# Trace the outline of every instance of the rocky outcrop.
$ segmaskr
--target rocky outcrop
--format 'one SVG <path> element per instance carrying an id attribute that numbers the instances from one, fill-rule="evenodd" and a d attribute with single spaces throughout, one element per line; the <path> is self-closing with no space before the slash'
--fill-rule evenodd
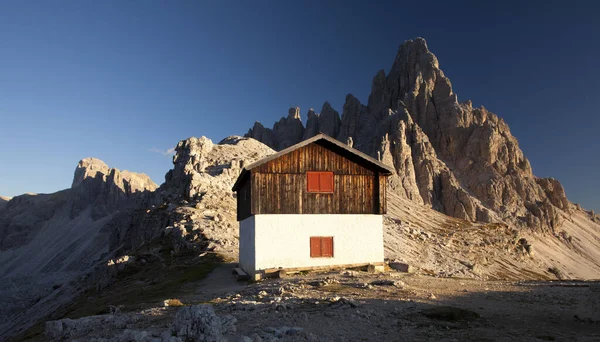
<path id="1" fill-rule="evenodd" d="M 170 244 L 173 251 L 203 247 L 208 244 L 207 238 L 214 240 L 212 246 L 227 255 L 234 255 L 238 252 L 232 245 L 237 233 L 233 229 L 235 222 L 235 199 L 231 189 L 240 172 L 242 167 L 273 153 L 272 149 L 253 139 L 231 136 L 216 144 L 206 137 L 197 138 L 193 137 L 180 141 L 176 147 L 176 154 L 173 159 L 173 168 L 165 175 L 165 181 L 148 202 L 149 210 L 127 211 L 120 213 L 107 223 L 105 228 L 110 234 L 109 251 L 117 251 L 121 254 L 143 245 L 148 241 L 159 238 L 165 243 Z"/>
<path id="2" fill-rule="evenodd" d="M 272 149 L 252 139 L 233 136 L 225 139 L 218 144 L 214 144 L 211 140 L 205 137 L 197 138 L 193 137 L 179 142 L 175 148 L 176 154 L 173 158 L 174 167 L 165 175 L 165 182 L 158 191 L 169 199 L 177 199 L 194 200 L 199 199 L 211 189 L 217 188 L 231 193 L 230 188 L 244 165 L 247 165 L 269 154 L 274 153 Z"/>
<path id="3" fill-rule="evenodd" d="M 341 121 L 339 113 L 334 109 L 332 107 L 329 102 L 325 102 L 322 107 L 321 112 L 319 116 L 319 128 L 321 132 L 333 137 L 337 137 L 340 131 Z"/>
<path id="4" fill-rule="evenodd" d="M 307 121 L 306 128 L 303 135 L 301 140 L 304 140 L 312 137 L 316 135 L 320 132 L 319 121 L 319 114 L 316 114 L 312 108 L 308 111 L 307 117 Z"/>
<path id="5" fill-rule="evenodd" d="M 335 137 L 339 135 L 342 124 L 339 113 L 330 106 L 329 102 L 324 102 L 320 115 L 311 108 L 307 114 L 306 128 L 302 123 L 300 115 L 300 108 L 290 108 L 287 117 L 282 117 L 279 121 L 275 123 L 273 129 L 265 128 L 260 122 L 255 122 L 254 126 L 249 130 L 245 137 L 253 138 L 276 150 L 281 150 L 304 140 L 314 136 L 319 133 L 323 133 Z"/>
<path id="6" fill-rule="evenodd" d="M 245 136 L 253 138 L 259 141 L 272 148 L 276 147 L 275 143 L 275 139 L 273 135 L 273 131 L 269 128 L 265 128 L 260 122 L 256 121 L 254 125 L 248 132 Z"/>
<path id="7" fill-rule="evenodd" d="M 424 39 L 418 38 L 401 44 L 389 73 L 379 70 L 373 79 L 367 106 L 350 94 L 346 97 L 341 122 L 337 124 L 335 111 L 326 103 L 320 115 L 312 120 L 309 131 L 299 140 L 297 135 L 286 136 L 284 145 L 288 146 L 310 136 L 318 125 L 319 129 L 345 143 L 352 141 L 353 147 L 394 166 L 397 172 L 390 180 L 392 190 L 404 197 L 424 204 L 449 215 L 473 221 L 503 220 L 515 224 L 553 230 L 560 225 L 562 217 L 556 210 L 568 211 L 569 203 L 559 182 L 552 179 L 539 179 L 533 175 L 531 167 L 505 122 L 484 108 L 473 108 L 471 101 L 459 103 L 450 81 L 441 70 L 436 56 L 430 52 Z M 276 136 L 273 141 L 261 140 L 259 133 L 248 135 L 279 149 L 281 144 Z"/>
<path id="8" fill-rule="evenodd" d="M 121 330 L 141 319 L 141 315 L 137 316 L 122 314 L 107 314 L 105 315 L 92 316 L 75 319 L 64 319 L 46 322 L 44 335 L 47 339 L 52 341 L 67 340 L 82 338 L 88 335 L 91 331 L 103 329 L 116 331 Z"/>
<path id="9" fill-rule="evenodd" d="M 287 117 L 282 117 L 273 127 L 273 129 L 266 129 L 258 122 L 256 122 L 253 128 L 248 131 L 245 137 L 251 137 L 262 142 L 269 147 L 279 150 L 284 149 L 300 141 L 304 135 L 305 128 L 301 120 L 299 107 L 289 109 Z"/>
<path id="10" fill-rule="evenodd" d="M 80 161 L 75 171 L 72 187 L 68 189 L 51 194 L 28 194 L 17 196 L 6 203 L 4 209 L 0 214 L 0 251 L 13 249 L 26 244 L 33 240 L 40 230 L 50 225 L 50 221 L 62 222 L 66 226 L 69 221 L 77 220 L 81 214 L 94 221 L 98 220 L 139 201 L 144 192 L 153 191 L 157 186 L 147 175 L 110 168 L 101 160 L 93 158 L 89 158 Z"/>
<path id="11" fill-rule="evenodd" d="M 204 341 L 208 342 L 224 340 L 224 334 L 236 331 L 235 327 L 236 319 L 231 316 L 227 316 L 221 317 L 215 314 L 212 305 L 203 304 L 186 307 L 178 310 L 172 326 L 172 332 L 178 337 L 182 338 L 183 340 Z"/>
<path id="12" fill-rule="evenodd" d="M 551 204 L 560 209 L 567 211 L 569 211 L 569 202 L 566 197 L 564 189 L 559 181 L 553 178 L 540 178 L 536 179 L 537 183 L 541 186 Z"/>
<path id="13" fill-rule="evenodd" d="M 202 304 L 180 308 L 176 313 L 170 328 L 165 328 L 160 324 L 152 324 L 147 317 L 163 316 L 167 314 L 165 308 L 157 308 L 147 309 L 140 312 L 124 313 L 117 313 L 84 317 L 76 319 L 64 319 L 45 322 L 44 334 L 47 339 L 53 341 L 60 341 L 64 340 L 75 341 L 95 340 L 93 341 L 138 342 L 154 341 L 169 342 L 194 341 L 203 342 L 214 342 L 226 340 L 225 336 L 236 331 L 236 319 L 230 315 L 220 316 L 215 313 L 213 307 L 207 304 Z"/>
<path id="14" fill-rule="evenodd" d="M 243 166 L 262 158 L 275 151 L 253 139 L 231 136 L 216 144 L 206 137 L 197 138 L 193 137 L 180 141 L 175 148 L 176 153 L 173 159 L 173 168 L 165 175 L 165 181 L 141 207 L 142 210 L 130 210 L 119 213 L 106 223 L 104 230 L 109 234 L 109 250 L 119 255 L 142 246 L 149 241 L 159 239 L 175 252 L 188 249 L 202 249 L 207 247 L 210 239 L 218 240 L 218 243 L 212 243 L 212 249 L 224 247 L 228 250 L 218 250 L 228 255 L 237 253 L 231 245 L 235 235 L 232 227 L 235 222 L 235 200 L 231 188 Z M 217 209 L 221 214 L 216 214 Z"/>
<path id="15" fill-rule="evenodd" d="M 88 158 L 80 161 L 75 171 L 74 177 L 71 188 L 72 196 L 71 218 L 77 217 L 86 208 L 91 207 L 93 219 L 97 219 L 105 216 L 116 210 L 125 206 L 141 193 L 154 191 L 158 187 L 147 175 L 110 168 L 101 160 L 94 158 Z"/>
<path id="16" fill-rule="evenodd" d="M 0 196 L 0 210 L 2 210 L 11 198 L 3 196 Z"/>
<path id="17" fill-rule="evenodd" d="M 104 181 L 119 188 L 123 193 L 128 194 L 143 191 L 153 191 L 158 187 L 146 174 L 131 172 L 126 170 L 122 171 L 115 168 L 109 168 L 108 165 L 101 160 L 96 158 L 86 158 L 78 162 L 71 188 L 77 187 L 81 185 L 90 178 L 100 178 Z"/>
<path id="18" fill-rule="evenodd" d="M 300 113 L 300 108 L 297 107 L 289 109 L 287 118 L 281 118 L 273 127 L 273 132 L 278 150 L 284 149 L 294 144 L 301 139 L 304 134 L 304 126 L 302 123 Z"/>

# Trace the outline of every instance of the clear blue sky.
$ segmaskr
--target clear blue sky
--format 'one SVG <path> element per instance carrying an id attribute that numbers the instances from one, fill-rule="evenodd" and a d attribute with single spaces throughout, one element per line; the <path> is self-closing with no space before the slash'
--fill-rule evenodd
<path id="1" fill-rule="evenodd" d="M 26 192 L 52 192 L 69 187 L 77 160 L 91 156 L 102 159 L 112 167 L 148 173 L 159 185 L 172 165 L 169 157 L 150 150 L 167 150 L 186 137 L 205 135 L 216 141 L 233 134 L 244 134 L 256 119 L 269 126 L 292 106 L 300 106 L 303 117 L 311 106 L 319 110 L 326 99 L 340 112 L 346 94 L 350 92 L 366 103 L 372 78 L 378 69 L 388 70 L 402 41 L 420 36 L 425 37 L 461 100 L 470 99 L 506 119 L 538 176 L 558 177 L 565 187 L 570 199 L 592 209 L 600 210 L 600 66 L 600 8 L 592 2 L 468 2 L 449 1 L 402 4 L 396 1 L 371 5 L 347 2 L 263 1 L 15 1 L 0 1 L 0 194 L 11 196 Z"/>

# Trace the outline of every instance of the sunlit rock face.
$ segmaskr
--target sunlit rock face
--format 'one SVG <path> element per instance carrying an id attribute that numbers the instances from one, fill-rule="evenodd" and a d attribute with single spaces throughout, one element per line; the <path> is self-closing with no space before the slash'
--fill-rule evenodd
<path id="1" fill-rule="evenodd" d="M 388 73 L 383 70 L 378 71 L 373 79 L 371 92 L 366 105 L 350 94 L 346 97 L 341 116 L 326 102 L 320 114 L 309 111 L 306 129 L 300 134 L 298 110 L 283 118 L 270 130 L 258 123 L 246 134 L 278 150 L 322 132 L 345 142 L 352 141 L 354 147 L 393 166 L 397 172 L 390 180 L 391 190 L 404 197 L 424 204 L 448 215 L 472 221 L 486 221 L 503 220 L 544 230 L 553 230 L 560 225 L 562 218 L 557 209 L 568 212 L 570 205 L 559 182 L 552 179 L 539 179 L 533 175 L 530 164 L 504 121 L 484 108 L 473 108 L 471 101 L 460 103 L 449 80 L 444 74 L 435 55 L 430 52 L 424 38 L 405 41 L 401 46 Z"/>

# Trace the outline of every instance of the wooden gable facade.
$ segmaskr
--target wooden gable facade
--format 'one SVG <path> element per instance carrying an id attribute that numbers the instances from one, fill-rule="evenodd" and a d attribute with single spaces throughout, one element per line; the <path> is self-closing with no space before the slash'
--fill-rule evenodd
<path id="1" fill-rule="evenodd" d="M 250 165 L 243 170 L 233 188 L 237 193 L 237 217 L 239 221 L 257 214 L 386 214 L 386 187 L 387 177 L 392 171 L 388 166 L 323 134 L 314 137 Z"/>

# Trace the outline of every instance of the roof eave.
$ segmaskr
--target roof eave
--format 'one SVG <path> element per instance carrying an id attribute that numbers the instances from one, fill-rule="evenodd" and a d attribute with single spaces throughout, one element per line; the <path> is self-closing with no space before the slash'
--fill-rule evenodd
<path id="1" fill-rule="evenodd" d="M 384 175 L 388 176 L 394 173 L 396 171 L 389 166 L 362 152 L 356 149 L 350 147 L 334 138 L 322 133 L 320 133 L 312 137 L 300 142 L 276 153 L 272 154 L 254 162 L 244 167 L 241 172 L 232 188 L 233 191 L 237 191 L 242 181 L 246 174 L 256 167 L 264 164 L 279 157 L 302 147 L 318 141 L 322 139 L 339 147 L 353 154 L 371 164 L 376 168 Z"/>

